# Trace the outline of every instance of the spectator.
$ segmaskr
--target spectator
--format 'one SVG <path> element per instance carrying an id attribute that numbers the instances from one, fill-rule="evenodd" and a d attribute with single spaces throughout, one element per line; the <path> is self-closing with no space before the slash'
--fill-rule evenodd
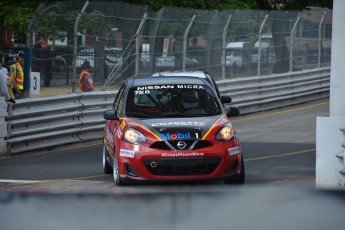
<path id="1" fill-rule="evenodd" d="M 0 67 L 0 95 L 4 97 L 5 97 L 5 101 L 15 103 L 15 100 L 11 98 L 8 92 L 8 80 L 9 78 L 8 73 L 8 69 L 2 65 Z"/>
<path id="2" fill-rule="evenodd" d="M 16 63 L 11 65 L 10 68 L 8 83 L 9 90 L 8 91 L 10 98 L 14 99 L 18 99 L 22 97 L 22 93 L 24 80 L 24 73 L 22 67 L 23 69 L 24 63 L 24 54 L 23 52 L 19 52 L 16 59 L 17 61 Z"/>
<path id="3" fill-rule="evenodd" d="M 42 58 L 42 43 L 36 43 L 32 50 L 32 71 L 35 72 L 41 72 Z"/>
<path id="4" fill-rule="evenodd" d="M 95 89 L 93 85 L 93 80 L 90 73 L 90 67 L 91 69 L 90 63 L 86 58 L 82 64 L 83 70 L 80 74 L 79 84 L 81 92 L 89 92 L 94 90 Z"/>
<path id="5" fill-rule="evenodd" d="M 42 61 L 41 64 L 42 72 L 44 79 L 44 86 L 46 87 L 50 87 L 53 73 L 53 62 L 52 53 L 50 49 L 46 46 L 44 46 L 42 47 L 41 56 Z"/>

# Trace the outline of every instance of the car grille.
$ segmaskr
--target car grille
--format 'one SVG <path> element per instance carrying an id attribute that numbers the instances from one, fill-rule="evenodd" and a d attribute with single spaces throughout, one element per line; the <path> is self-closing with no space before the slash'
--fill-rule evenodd
<path id="1" fill-rule="evenodd" d="M 154 175 L 165 176 L 172 176 L 193 175 L 208 174 L 212 173 L 221 162 L 221 157 L 217 156 L 210 157 L 206 157 L 186 158 L 173 159 L 157 158 L 153 158 L 143 159 L 143 163 L 148 170 Z"/>
<path id="2" fill-rule="evenodd" d="M 152 144 L 150 147 L 151 148 L 159 149 L 164 150 L 193 150 L 211 146 L 213 145 L 208 141 L 204 140 L 182 140 L 187 144 L 186 147 L 183 149 L 181 149 L 177 147 L 178 142 L 182 141 L 180 140 L 172 140 L 170 141 L 158 141 Z"/>

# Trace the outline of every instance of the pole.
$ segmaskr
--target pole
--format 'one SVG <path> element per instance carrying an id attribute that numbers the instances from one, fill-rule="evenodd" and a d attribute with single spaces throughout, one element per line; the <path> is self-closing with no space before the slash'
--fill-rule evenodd
<path id="1" fill-rule="evenodd" d="M 293 54 L 294 38 L 294 34 L 297 26 L 300 19 L 300 17 L 298 17 L 291 31 L 290 36 L 290 55 L 289 59 L 290 63 L 289 65 L 289 69 L 290 73 L 292 71 L 293 63 Z"/>
<path id="2" fill-rule="evenodd" d="M 183 43 L 182 64 L 182 71 L 185 71 L 185 62 L 186 58 L 187 44 L 187 37 L 191 28 L 191 27 L 195 20 L 196 16 L 197 15 L 193 15 L 193 16 L 185 32 L 184 37 Z"/>
<path id="3" fill-rule="evenodd" d="M 140 62 L 139 55 L 140 41 L 142 33 L 142 30 L 144 25 L 147 18 L 147 13 L 145 13 L 141 22 L 135 35 L 136 41 L 135 58 L 135 76 L 138 76 L 139 68 L 139 60 Z"/>
<path id="4" fill-rule="evenodd" d="M 29 23 L 27 32 L 26 37 L 26 46 L 30 48 L 30 47 L 31 41 L 30 43 L 31 38 L 32 28 L 34 24 L 34 23 L 40 15 L 40 13 L 43 7 L 43 3 L 41 3 L 37 8 L 33 16 L 30 21 L 30 23 Z"/>
<path id="5" fill-rule="evenodd" d="M 319 24 L 319 31 L 318 46 L 318 68 L 320 68 L 321 62 L 321 57 L 322 41 L 322 26 L 325 18 L 326 12 L 325 10 Z"/>
<path id="6" fill-rule="evenodd" d="M 76 89 L 76 81 L 77 83 L 76 76 L 76 66 L 77 48 L 77 42 L 78 28 L 80 20 L 82 16 L 85 12 L 89 4 L 89 0 L 88 2 L 87 0 L 84 6 L 78 16 L 75 23 L 74 30 L 74 39 L 73 54 L 72 69 L 73 67 L 72 78 L 72 93 L 75 93 Z"/>
<path id="7" fill-rule="evenodd" d="M 261 25 L 259 32 L 259 42 L 258 47 L 257 64 L 257 75 L 260 76 L 261 74 L 261 68 L 260 70 L 261 66 L 261 43 L 262 31 L 265 24 L 267 20 L 268 16 L 268 15 L 267 13 Z"/>
<path id="8" fill-rule="evenodd" d="M 24 54 L 25 58 L 24 61 L 24 66 L 23 70 L 24 74 L 23 85 L 23 96 L 24 98 L 28 98 L 30 93 L 30 78 L 31 66 L 32 54 L 32 50 L 28 47 L 27 46 L 24 50 Z"/>
<path id="9" fill-rule="evenodd" d="M 340 117 L 345 116 L 345 105 L 344 101 L 345 95 L 345 80 L 344 75 L 345 71 L 344 58 L 345 48 L 344 43 L 345 39 L 344 20 L 345 5 L 345 1 L 341 0 L 334 0 L 334 4 L 332 18 L 333 16 L 332 25 L 332 31 L 331 62 L 330 85 L 330 106 L 329 104 L 330 112 L 330 117 Z"/>
<path id="10" fill-rule="evenodd" d="M 225 74 L 226 68 L 226 46 L 227 44 L 226 37 L 228 30 L 229 25 L 231 20 L 232 15 L 230 14 L 224 27 L 223 32 L 223 44 L 222 57 L 223 61 L 222 66 L 222 79 L 225 79 L 226 72 Z"/>

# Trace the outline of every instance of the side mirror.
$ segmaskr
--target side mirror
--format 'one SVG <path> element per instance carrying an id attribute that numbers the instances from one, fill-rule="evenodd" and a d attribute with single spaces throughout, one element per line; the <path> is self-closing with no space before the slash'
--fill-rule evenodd
<path id="1" fill-rule="evenodd" d="M 221 95 L 221 98 L 220 99 L 222 104 L 229 103 L 233 102 L 232 101 L 232 98 L 230 96 L 226 95 Z"/>
<path id="2" fill-rule="evenodd" d="M 230 106 L 226 107 L 226 115 L 229 117 L 239 116 L 240 114 L 239 108 L 234 106 Z"/>
<path id="3" fill-rule="evenodd" d="M 103 118 L 106 120 L 118 120 L 119 118 L 118 116 L 117 118 L 116 111 L 114 110 L 106 110 L 105 112 L 104 110 Z"/>

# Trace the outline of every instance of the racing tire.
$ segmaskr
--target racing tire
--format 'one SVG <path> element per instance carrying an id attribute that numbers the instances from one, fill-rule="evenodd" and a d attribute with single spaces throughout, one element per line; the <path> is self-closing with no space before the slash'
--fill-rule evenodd
<path id="1" fill-rule="evenodd" d="M 236 185 L 234 184 L 240 185 L 244 184 L 245 180 L 245 169 L 243 157 L 242 155 L 241 160 L 241 170 L 239 176 L 234 180 L 224 180 L 224 183 L 227 184 L 232 184 Z"/>
<path id="2" fill-rule="evenodd" d="M 120 176 L 120 172 L 118 166 L 118 162 L 116 157 L 116 153 L 114 156 L 113 165 L 113 175 L 115 183 L 117 186 L 121 186 L 125 184 L 124 183 L 121 179 Z"/>
<path id="3" fill-rule="evenodd" d="M 105 174 L 112 174 L 113 172 L 112 166 L 109 163 L 107 157 L 108 153 L 104 144 L 103 145 L 103 169 Z"/>

